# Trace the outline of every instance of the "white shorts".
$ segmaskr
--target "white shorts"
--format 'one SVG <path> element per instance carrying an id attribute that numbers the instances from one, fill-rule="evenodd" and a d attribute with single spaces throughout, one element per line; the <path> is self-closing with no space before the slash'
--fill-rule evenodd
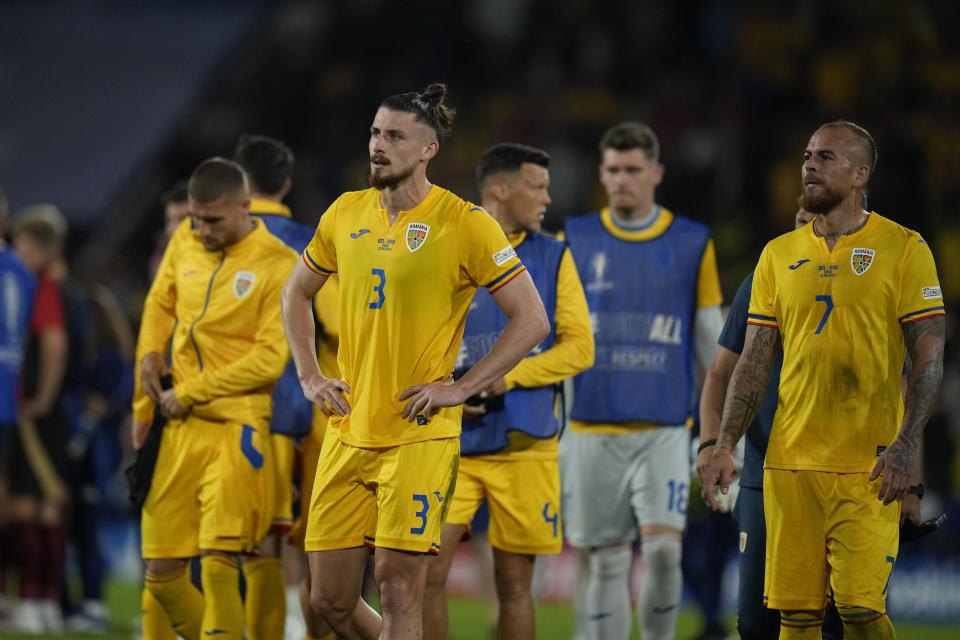
<path id="1" fill-rule="evenodd" d="M 689 442 L 690 430 L 684 427 L 666 427 L 639 432 L 615 435 L 566 431 L 560 439 L 560 467 L 562 483 L 562 510 L 566 537 L 575 547 L 586 548 L 630 543 L 638 537 L 640 525 L 662 525 L 682 530 L 685 524 L 690 480 Z"/>

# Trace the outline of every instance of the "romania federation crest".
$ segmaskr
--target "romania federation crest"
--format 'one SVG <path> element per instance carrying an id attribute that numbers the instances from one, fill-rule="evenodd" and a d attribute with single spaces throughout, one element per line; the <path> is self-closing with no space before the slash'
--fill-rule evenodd
<path id="1" fill-rule="evenodd" d="M 247 271 L 238 271 L 235 276 L 233 284 L 233 291 L 235 296 L 239 299 L 245 297 L 252 288 L 256 277 L 254 273 Z"/>
<path id="2" fill-rule="evenodd" d="M 418 250 L 424 243 L 429 233 L 430 227 L 422 223 L 412 222 L 407 225 L 406 240 L 406 244 L 409 251 L 414 252 Z"/>
<path id="3" fill-rule="evenodd" d="M 859 276 L 866 272 L 873 264 L 876 251 L 866 248 L 853 248 L 851 255 L 851 266 L 855 274 Z"/>

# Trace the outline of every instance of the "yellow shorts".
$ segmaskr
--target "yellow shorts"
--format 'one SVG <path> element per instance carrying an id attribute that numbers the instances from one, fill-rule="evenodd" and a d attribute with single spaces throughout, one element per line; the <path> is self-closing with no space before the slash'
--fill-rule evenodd
<path id="1" fill-rule="evenodd" d="M 272 516 L 271 525 L 285 531 L 290 529 L 293 523 L 293 499 L 292 492 L 293 472 L 295 453 L 295 443 L 293 437 L 283 434 L 271 433 L 269 437 L 273 462 L 272 466 Z"/>
<path id="2" fill-rule="evenodd" d="M 376 449 L 359 448 L 345 444 L 332 435 L 323 442 L 310 510 L 305 543 L 307 552 L 349 548 L 365 545 L 406 551 L 438 553 L 441 533 L 456 481 L 459 458 L 459 437 L 445 438 Z"/>
<path id="3" fill-rule="evenodd" d="M 317 469 L 318 461 L 328 424 L 328 417 L 314 406 L 314 416 L 311 431 L 301 439 L 300 450 L 300 502 L 301 508 L 300 513 L 289 533 L 289 540 L 291 544 L 303 548 L 306 531 L 306 526 Z M 335 432 L 330 438 L 336 438 Z"/>
<path id="4" fill-rule="evenodd" d="M 832 589 L 834 601 L 839 605 L 862 607 L 881 612 L 885 611 L 887 585 L 898 553 L 900 502 L 885 506 L 877 499 L 881 478 L 870 483 L 868 473 L 838 473 L 765 469 L 764 474 L 764 504 L 767 532 L 765 599 L 769 608 L 785 610 L 818 610 L 826 607 L 828 589 Z"/>
<path id="5" fill-rule="evenodd" d="M 171 420 L 165 425 L 150 491 L 142 511 L 142 554 L 144 558 L 183 558 L 197 556 L 201 549 L 252 553 L 270 526 L 269 494 L 271 466 L 271 454 L 266 424 L 255 427 L 231 422 L 212 422 L 191 416 L 183 420 Z"/>
<path id="6" fill-rule="evenodd" d="M 492 546 L 512 553 L 525 554 L 552 554 L 561 552 L 563 540 L 559 511 L 561 489 L 557 460 L 521 460 L 501 461 L 464 457 L 461 461 L 454 495 L 447 520 L 451 524 L 469 524 L 485 495 L 489 500 L 490 522 L 488 538 Z"/>

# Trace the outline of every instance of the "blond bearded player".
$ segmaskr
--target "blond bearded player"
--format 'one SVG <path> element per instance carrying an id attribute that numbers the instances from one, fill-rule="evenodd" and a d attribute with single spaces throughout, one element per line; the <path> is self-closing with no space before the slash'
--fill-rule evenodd
<path id="1" fill-rule="evenodd" d="M 312 578 L 311 603 L 342 638 L 421 639 L 427 552 L 436 551 L 458 468 L 461 403 L 507 373 L 550 331 L 546 315 L 533 283 L 499 225 L 485 211 L 428 182 L 425 169 L 451 131 L 454 113 L 444 102 L 446 86 L 434 83 L 422 91 L 391 96 L 382 102 L 370 127 L 369 151 L 372 189 L 344 194 L 323 214 L 314 238 L 284 289 L 284 324 L 306 396 L 335 414 L 331 421 L 338 437 L 325 438 L 312 498 L 306 540 Z M 455 383 L 446 383 L 452 374 L 470 302 L 478 286 L 486 286 L 510 321 L 489 355 Z M 317 365 L 310 301 L 332 272 L 340 275 L 340 381 L 324 378 Z M 360 578 L 369 553 L 365 546 L 376 546 L 375 571 L 383 615 L 382 624 L 360 599 Z"/>

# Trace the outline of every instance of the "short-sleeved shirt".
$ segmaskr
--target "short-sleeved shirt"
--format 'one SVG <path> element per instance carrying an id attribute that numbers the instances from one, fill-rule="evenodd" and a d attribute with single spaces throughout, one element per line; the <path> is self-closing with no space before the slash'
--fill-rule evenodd
<path id="1" fill-rule="evenodd" d="M 944 314 L 943 301 L 932 253 L 921 235 L 873 212 L 861 230 L 841 237 L 831 252 L 812 224 L 779 237 L 766 246 L 755 271 L 748 323 L 779 328 L 784 355 L 779 392 L 779 403 L 766 455 L 765 468 L 853 472 L 871 471 L 878 455 L 896 437 L 902 418 L 901 376 L 906 348 L 901 325 Z"/>
<path id="2" fill-rule="evenodd" d="M 30 333 L 36 337 L 49 327 L 58 328 L 65 328 L 65 318 L 61 293 L 56 282 L 45 274 L 41 273 L 38 277 L 36 295 L 34 302 L 34 310 L 30 320 Z"/>
<path id="3" fill-rule="evenodd" d="M 763 486 L 763 470 L 764 459 L 778 401 L 778 389 L 783 359 L 782 350 L 778 349 L 777 355 L 771 370 L 770 377 L 760 409 L 754 421 L 749 427 L 745 435 L 744 460 L 739 486 L 761 490 Z M 753 277 L 752 271 L 741 283 L 732 303 L 717 344 L 737 354 L 741 354 L 744 346 Z"/>
<path id="4" fill-rule="evenodd" d="M 443 382 L 452 374 L 461 342 L 467 310 L 477 287 L 484 286 L 492 293 L 520 274 L 524 268 L 498 223 L 481 208 L 464 201 L 446 190 L 434 185 L 423 201 L 411 210 L 401 212 L 392 225 L 375 189 L 346 193 L 336 200 L 323 216 L 303 258 L 308 267 L 320 274 L 338 273 L 340 281 L 339 317 L 340 321 L 339 368 L 352 393 L 345 395 L 352 411 L 344 417 L 334 416 L 330 422 L 345 443 L 357 447 L 383 447 L 460 435 L 461 407 L 443 408 L 427 422 L 421 416 L 410 423 L 400 415 L 409 400 L 398 400 L 403 391 L 416 384 Z"/>

